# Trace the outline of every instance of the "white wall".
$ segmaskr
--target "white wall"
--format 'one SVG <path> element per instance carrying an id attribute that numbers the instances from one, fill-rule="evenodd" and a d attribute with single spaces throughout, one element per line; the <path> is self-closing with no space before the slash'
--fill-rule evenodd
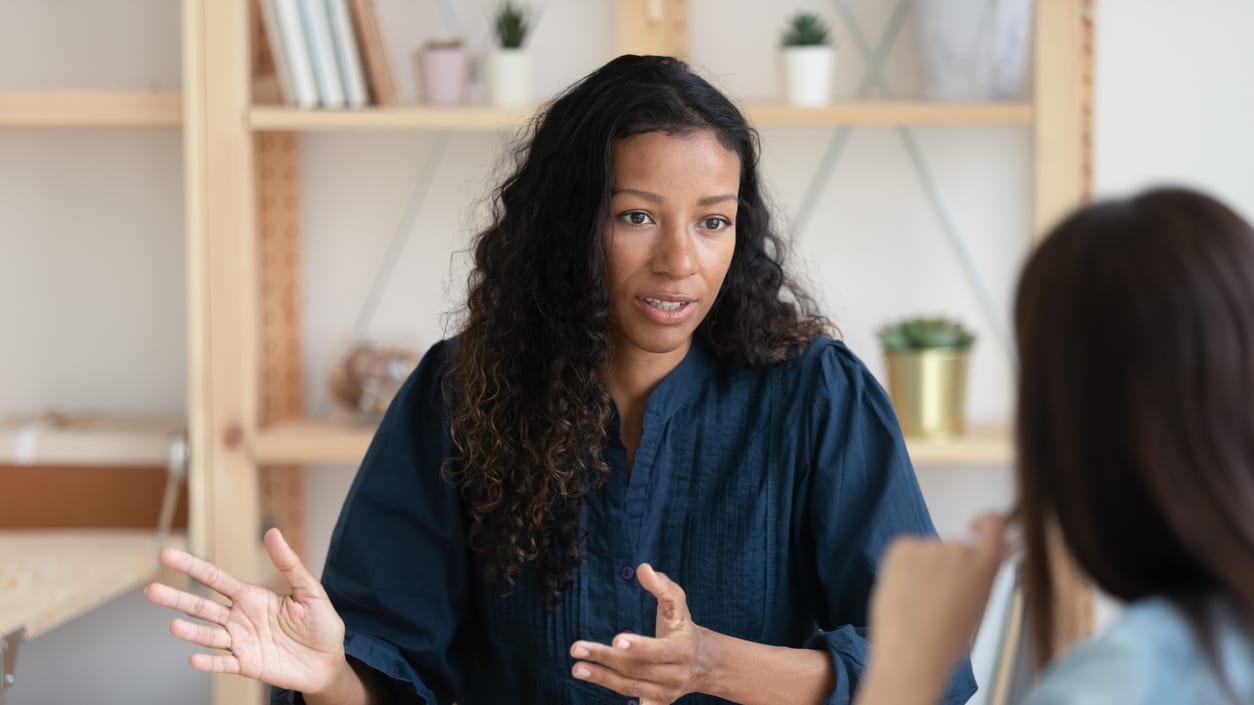
<path id="1" fill-rule="evenodd" d="M 0 131 L 0 326 L 0 415 L 50 407 L 69 410 L 170 411 L 185 405 L 180 150 L 177 133 Z M 1245 173 L 1254 156 L 1254 79 L 1243 36 L 1254 23 L 1254 4 L 1244 0 L 1197 0 L 1184 15 L 1168 0 L 1098 0 L 1095 177 L 1099 193 L 1115 192 L 1174 179 L 1209 188 L 1254 217 L 1254 192 Z M 801 263 L 851 344 L 877 372 L 882 369 L 872 331 L 887 319 L 921 310 L 943 311 L 967 318 L 980 332 L 970 410 L 973 420 L 1007 419 L 1011 402 L 1011 367 L 941 235 L 893 129 L 857 129 L 798 245 Z M 334 354 L 348 339 L 424 165 L 440 137 L 430 134 L 311 134 L 304 139 L 305 299 L 310 409 L 333 414 L 322 384 Z M 172 0 L 5 0 L 0 3 L 0 88 L 178 84 L 178 4 Z M 10 703 L 207 702 L 207 680 L 184 666 L 187 650 L 164 633 L 165 615 L 132 594 L 26 645 Z M 503 138 L 453 134 L 367 333 L 426 345 L 446 334 L 444 315 L 457 305 L 467 235 L 479 217 L 473 209 L 491 182 Z M 1027 242 L 1030 144 L 1025 128 L 932 128 L 917 131 L 956 219 L 968 234 L 1003 314 Z M 788 11 L 806 2 L 769 3 L 692 0 L 690 24 L 694 62 L 739 98 L 760 98 L 772 95 L 772 45 Z M 535 37 L 539 88 L 551 92 L 612 56 L 612 4 L 547 0 Z M 960 533 L 973 511 L 1006 504 L 1012 490 L 1007 469 L 927 467 L 919 473 L 942 534 Z M 790 222 L 833 130 L 771 128 L 763 132 L 764 170 L 785 222 Z M 433 3 L 377 0 L 403 95 L 416 94 L 408 51 L 428 38 L 449 35 Z M 352 469 L 327 466 L 311 470 L 309 562 L 317 567 Z M 918 90 L 905 33 L 900 51 L 889 63 L 890 86 L 908 95 Z M 489 0 L 466 0 L 460 18 L 474 46 L 484 46 Z M 872 39 L 882 30 L 887 2 L 854 0 Z M 837 29 L 843 44 L 841 90 L 851 93 L 859 63 L 844 29 Z"/>

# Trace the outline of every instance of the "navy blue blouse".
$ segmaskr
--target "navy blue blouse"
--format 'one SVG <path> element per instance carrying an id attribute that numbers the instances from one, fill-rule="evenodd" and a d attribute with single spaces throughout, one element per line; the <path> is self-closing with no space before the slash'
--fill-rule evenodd
<path id="1" fill-rule="evenodd" d="M 820 337 L 792 363 L 761 370 L 712 354 L 699 342 L 648 397 L 641 441 L 629 476 L 616 424 L 604 456 L 613 471 L 608 483 L 587 495 L 581 519 L 587 536 L 586 560 L 555 611 L 551 613 L 530 574 L 510 596 L 485 585 L 464 540 L 466 524 L 457 490 L 441 479 L 440 467 L 450 452 L 449 421 L 440 386 L 452 347 L 448 340 L 432 347 L 388 410 L 348 494 L 331 542 L 322 582 L 346 624 L 346 654 L 387 676 L 397 703 L 625 705 L 633 700 L 571 677 L 570 645 L 579 638 L 606 643 L 625 630 L 653 636 L 657 601 L 634 580 L 634 566 L 647 561 L 684 588 L 694 622 L 711 630 L 764 644 L 825 650 L 835 663 L 836 685 L 828 704 L 850 703 L 866 662 L 868 599 L 885 544 L 900 533 L 933 534 L 934 530 L 886 395 L 861 362 L 840 342 Z M 968 663 L 954 674 L 945 704 L 964 703 L 976 688 Z M 276 690 L 273 703 L 301 702 L 298 695 Z M 681 703 L 724 702 L 711 696 L 689 695 Z"/>

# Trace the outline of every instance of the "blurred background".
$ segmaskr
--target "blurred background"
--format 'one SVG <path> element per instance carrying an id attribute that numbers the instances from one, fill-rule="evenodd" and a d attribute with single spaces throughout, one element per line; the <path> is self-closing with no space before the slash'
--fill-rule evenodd
<path id="1" fill-rule="evenodd" d="M 176 119 L 136 128 L 54 127 L 54 119 L 20 115 L 30 93 L 58 89 L 179 92 L 183 79 L 182 8 L 173 0 L 0 0 L 0 419 L 11 418 L 0 464 L 31 464 L 23 449 L 46 414 L 183 417 L 189 408 L 190 346 L 184 133 Z M 990 432 L 994 451 L 916 458 L 918 473 L 941 534 L 961 535 L 975 511 L 1008 506 L 1012 485 L 1005 432 L 1012 420 L 1014 356 L 1003 341 L 1013 284 L 1033 240 L 1033 134 L 1030 119 L 990 124 L 857 125 L 762 122 L 762 166 L 782 230 L 792 237 L 795 264 L 855 352 L 887 383 L 877 328 L 904 317 L 933 313 L 961 319 L 975 334 L 964 413 L 970 428 Z M 329 393 L 328 379 L 356 343 L 367 340 L 419 351 L 454 332 L 465 280 L 469 237 L 485 222 L 484 200 L 505 169 L 517 122 L 506 116 L 484 130 L 299 129 L 299 297 L 302 411 L 310 418 L 362 423 Z M 1254 27 L 1254 4 L 1244 0 L 1095 0 L 1091 5 L 1092 46 L 1091 185 L 1097 198 L 1169 182 L 1203 188 L 1254 219 L 1254 62 L 1247 36 Z M 745 105 L 781 104 L 780 37 L 796 12 L 813 12 L 829 27 L 836 58 L 830 103 L 866 98 L 923 101 L 932 97 L 923 47 L 927 0 L 899 3 L 882 0 L 686 0 L 687 57 L 697 70 Z M 184 665 L 191 650 L 165 633 L 169 617 L 132 588 L 91 610 L 77 610 L 20 647 L 14 686 L 2 691 L 9 705 L 65 703 L 210 702 L 210 679 Z M 397 106 L 427 103 L 415 51 L 433 41 L 459 39 L 472 59 L 465 103 L 489 104 L 488 56 L 495 45 L 496 0 L 373 0 Z M 533 99 L 540 102 L 617 54 L 616 3 L 605 0 L 530 0 Z M 307 462 L 300 502 L 307 529 L 303 554 L 316 573 L 355 465 L 351 462 Z M 0 582 L 0 602 L 37 582 L 11 571 Z M 859 44 L 875 49 L 886 35 L 895 37 L 879 62 L 868 62 Z M 0 564 L 18 554 L 0 535 Z M 1032 98 L 1031 59 L 1021 97 Z M 0 607 L 0 623 L 17 622 Z M 884 79 L 867 91 L 867 76 Z"/>

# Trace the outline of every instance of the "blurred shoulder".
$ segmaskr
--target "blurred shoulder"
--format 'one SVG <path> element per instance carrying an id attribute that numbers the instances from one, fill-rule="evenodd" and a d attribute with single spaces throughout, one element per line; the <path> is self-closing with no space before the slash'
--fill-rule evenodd
<path id="1" fill-rule="evenodd" d="M 1129 604 L 1115 623 L 1100 635 L 1071 649 L 1046 671 L 1038 687 L 1026 701 L 1025 705 L 1172 705 L 1196 702 L 1220 702 L 1218 682 L 1189 622 L 1180 611 L 1165 599 L 1155 598 Z"/>

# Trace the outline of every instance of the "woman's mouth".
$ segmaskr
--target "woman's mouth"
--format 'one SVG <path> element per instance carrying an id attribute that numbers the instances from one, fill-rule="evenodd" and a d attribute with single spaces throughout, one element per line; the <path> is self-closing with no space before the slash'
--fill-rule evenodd
<path id="1" fill-rule="evenodd" d="M 647 297 L 636 297 L 637 304 L 650 319 L 657 323 L 665 325 L 673 325 L 681 323 L 687 319 L 695 309 L 695 301 L 690 299 L 678 299 Z"/>

